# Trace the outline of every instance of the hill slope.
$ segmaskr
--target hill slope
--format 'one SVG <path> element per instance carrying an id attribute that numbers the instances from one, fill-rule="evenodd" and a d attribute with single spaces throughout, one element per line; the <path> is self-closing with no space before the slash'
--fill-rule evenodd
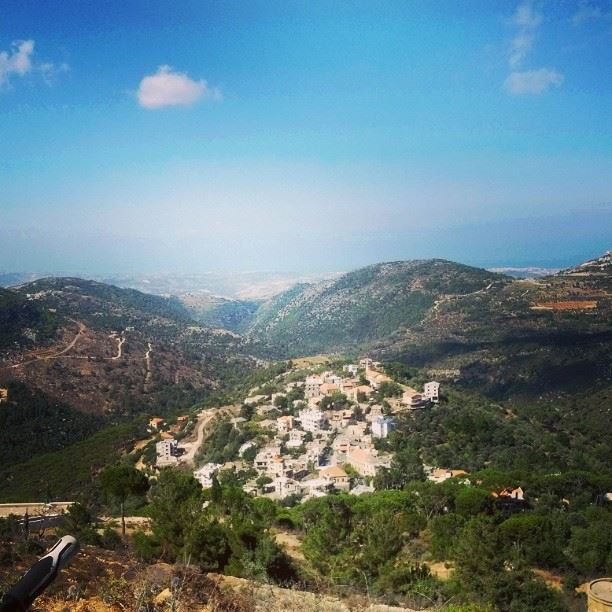
<path id="1" fill-rule="evenodd" d="M 437 377 L 448 374 L 496 396 L 564 391 L 572 392 L 593 386 L 601 388 L 609 384 L 612 377 L 609 355 L 612 344 L 612 270 L 610 253 L 558 274 L 536 279 L 520 280 L 441 260 L 390 263 L 373 266 L 347 274 L 332 282 L 298 286 L 260 307 L 248 336 L 271 354 L 291 357 L 309 353 L 342 351 L 367 352 L 383 360 L 398 360 L 411 365 L 430 368 Z"/>
<path id="2" fill-rule="evenodd" d="M 2 329 L 9 340 L 20 338 L 18 342 L 5 342 L 0 357 L 0 385 L 9 380 L 20 381 L 56 400 L 82 411 L 98 414 L 122 414 L 160 412 L 189 405 L 220 385 L 224 376 L 252 365 L 252 360 L 242 354 L 240 338 L 233 334 L 197 325 L 178 301 L 92 281 L 69 278 L 40 279 L 1 294 L 0 321 L 4 317 L 8 324 Z M 31 331 L 31 320 L 38 324 L 37 330 L 50 329 L 42 343 Z M 16 310 L 24 314 L 21 319 L 14 316 Z"/>
<path id="3" fill-rule="evenodd" d="M 377 264 L 346 274 L 335 280 L 322 282 L 314 285 L 299 285 L 263 305 L 256 314 L 248 334 L 250 338 L 293 356 L 302 353 L 363 348 L 377 341 L 385 340 L 421 322 L 435 305 L 441 296 L 470 294 L 487 288 L 496 283 L 502 285 L 512 281 L 503 275 L 443 260 L 427 260 Z"/>

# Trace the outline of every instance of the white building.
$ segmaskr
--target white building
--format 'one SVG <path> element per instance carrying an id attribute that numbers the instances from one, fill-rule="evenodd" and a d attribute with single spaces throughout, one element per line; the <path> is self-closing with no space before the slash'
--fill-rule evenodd
<path id="1" fill-rule="evenodd" d="M 193 472 L 194 477 L 198 480 L 203 488 L 208 488 L 212 487 L 213 478 L 218 472 L 221 467 L 221 464 L 212 463 L 208 463 Z"/>
<path id="2" fill-rule="evenodd" d="M 158 467 L 175 464 L 178 462 L 177 451 L 177 440 L 163 440 L 156 443 L 156 452 L 157 458 L 156 463 Z"/>
<path id="3" fill-rule="evenodd" d="M 304 409 L 299 412 L 299 418 L 303 429 L 314 433 L 320 430 L 326 422 L 326 418 L 323 412 L 317 409 Z"/>
<path id="4" fill-rule="evenodd" d="M 254 462 L 254 466 L 257 470 L 266 472 L 272 463 L 274 459 L 280 456 L 280 446 L 270 446 L 260 450 L 255 457 Z"/>
<path id="5" fill-rule="evenodd" d="M 382 416 L 376 416 L 372 421 L 371 429 L 373 437 L 380 438 L 387 438 L 389 434 L 394 428 L 394 421 L 390 418 Z"/>
<path id="6" fill-rule="evenodd" d="M 348 374 L 352 376 L 356 376 L 358 372 L 359 368 L 359 366 L 355 364 L 349 364 L 343 366 L 343 371 L 347 372 Z"/>
<path id="7" fill-rule="evenodd" d="M 255 395 L 253 396 L 247 397 L 243 402 L 244 404 L 251 405 L 255 405 L 261 401 L 263 401 L 268 397 L 264 395 Z"/>
<path id="8" fill-rule="evenodd" d="M 339 387 L 342 383 L 342 377 L 337 375 L 331 371 L 327 371 L 322 374 L 321 377 L 324 383 L 335 386 Z"/>
<path id="9" fill-rule="evenodd" d="M 430 401 L 434 403 L 439 403 L 439 391 L 440 383 L 435 381 L 431 381 L 424 384 L 423 398 Z"/>
<path id="10" fill-rule="evenodd" d="M 297 448 L 302 446 L 305 436 L 305 432 L 297 429 L 292 429 L 289 433 L 289 439 L 285 445 L 289 448 Z"/>
<path id="11" fill-rule="evenodd" d="M 371 359 L 366 357 L 366 358 L 361 359 L 359 362 L 359 366 L 367 370 L 372 367 L 373 363 Z"/>
<path id="12" fill-rule="evenodd" d="M 292 494 L 299 494 L 301 490 L 300 484 L 293 479 L 285 476 L 281 476 L 274 479 L 270 486 L 273 486 L 275 491 L 275 497 L 282 498 L 286 497 Z"/>

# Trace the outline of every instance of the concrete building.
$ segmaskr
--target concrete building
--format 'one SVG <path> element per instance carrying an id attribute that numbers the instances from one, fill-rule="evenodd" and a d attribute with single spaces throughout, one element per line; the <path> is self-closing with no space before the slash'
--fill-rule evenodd
<path id="1" fill-rule="evenodd" d="M 299 417 L 302 427 L 305 431 L 309 431 L 313 433 L 318 432 L 322 428 L 326 421 L 324 413 L 317 409 L 304 409 L 299 412 Z"/>
<path id="2" fill-rule="evenodd" d="M 434 482 L 439 483 L 443 482 L 451 478 L 459 476 L 466 476 L 469 474 L 463 470 L 454 470 L 443 468 L 435 468 L 430 471 L 427 475 L 427 479 Z"/>
<path id="3" fill-rule="evenodd" d="M 341 468 L 337 466 L 331 466 L 320 470 L 319 474 L 322 479 L 328 482 L 330 486 L 332 486 L 341 491 L 348 491 L 350 486 L 350 480 L 348 474 Z"/>
<path id="4" fill-rule="evenodd" d="M 430 401 L 434 403 L 439 403 L 439 393 L 440 383 L 435 381 L 431 381 L 424 384 L 423 398 Z"/>
<path id="5" fill-rule="evenodd" d="M 320 388 L 323 382 L 319 376 L 310 376 L 306 378 L 305 383 L 304 391 L 305 395 L 305 399 L 319 398 L 320 394 Z"/>
<path id="6" fill-rule="evenodd" d="M 289 448 L 297 448 L 301 446 L 304 442 L 305 432 L 298 429 L 292 429 L 289 433 L 289 439 L 285 445 Z"/>
<path id="7" fill-rule="evenodd" d="M 165 421 L 163 418 L 159 417 L 154 417 L 149 420 L 149 429 L 152 430 L 159 430 L 165 425 Z M 1 391 L 0 393 L 0 400 L 1 398 Z"/>
<path id="8" fill-rule="evenodd" d="M 293 494 L 299 494 L 301 490 L 300 484 L 293 479 L 285 476 L 282 476 L 275 478 L 271 484 L 274 488 L 274 497 L 281 499 Z"/>
<path id="9" fill-rule="evenodd" d="M 262 401 L 263 401 L 268 397 L 264 395 L 254 395 L 246 398 L 245 399 L 243 403 L 247 405 L 255 405 Z"/>
<path id="10" fill-rule="evenodd" d="M 404 387 L 404 391 L 402 397 L 402 402 L 407 406 L 412 409 L 420 408 L 423 404 L 423 397 L 421 393 L 410 387 Z"/>
<path id="11" fill-rule="evenodd" d="M 358 372 L 359 368 L 359 366 L 355 364 L 348 364 L 343 366 L 343 371 L 348 373 L 348 374 L 352 376 L 356 376 Z"/>
<path id="12" fill-rule="evenodd" d="M 159 467 L 175 464 L 178 462 L 178 452 L 177 441 L 173 439 L 169 440 L 162 440 L 156 443 L 156 452 L 157 456 L 156 465 Z"/>
<path id="13" fill-rule="evenodd" d="M 193 472 L 194 477 L 199 481 L 201 485 L 204 489 L 212 487 L 213 482 L 213 478 L 218 472 L 221 467 L 221 464 L 212 463 L 208 463 Z"/>
<path id="14" fill-rule="evenodd" d="M 331 385 L 338 387 L 342 384 L 342 377 L 333 372 L 329 371 L 323 373 L 320 377 L 323 379 L 323 383 Z"/>
<path id="15" fill-rule="evenodd" d="M 292 430 L 294 425 L 294 421 L 292 416 L 288 415 L 289 416 L 282 416 L 276 419 L 276 424 L 277 430 L 279 434 L 283 434 L 287 433 Z"/>
<path id="16" fill-rule="evenodd" d="M 370 369 L 373 365 L 374 361 L 367 357 L 360 360 L 359 363 L 360 368 L 366 369 L 366 370 Z"/>
<path id="17" fill-rule="evenodd" d="M 390 432 L 394 429 L 395 424 L 392 418 L 381 416 L 373 418 L 371 428 L 372 432 L 372 436 L 376 438 L 387 438 Z"/>
<path id="18" fill-rule="evenodd" d="M 254 461 L 254 467 L 259 471 L 267 471 L 271 463 L 275 458 L 280 456 L 280 446 L 271 446 L 261 449 L 256 455 Z"/>
<path id="19" fill-rule="evenodd" d="M 378 468 L 383 467 L 388 467 L 390 462 L 387 460 L 375 455 L 370 451 L 359 448 L 350 447 L 347 454 L 347 463 L 353 466 L 356 471 L 362 476 L 375 476 Z"/>

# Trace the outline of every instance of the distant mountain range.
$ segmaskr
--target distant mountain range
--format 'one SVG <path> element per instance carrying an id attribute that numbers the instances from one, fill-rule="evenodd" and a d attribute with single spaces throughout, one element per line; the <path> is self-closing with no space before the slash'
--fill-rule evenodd
<path id="1" fill-rule="evenodd" d="M 553 406 L 555 401 L 575 402 L 577 410 L 586 410 L 596 398 L 608 398 L 612 387 L 612 258 L 609 253 L 574 268 L 540 278 L 521 279 L 440 259 L 377 264 L 319 282 L 299 283 L 266 301 L 235 300 L 201 294 L 164 297 L 79 278 L 45 278 L 0 291 L 0 388 L 8 389 L 8 399 L 0 407 L 0 463 L 8 466 L 45 451 L 55 451 L 87 439 L 101 462 L 113 443 L 114 454 L 131 434 L 126 429 L 121 442 L 107 426 L 118 422 L 119 429 L 153 414 L 175 414 L 215 393 L 232 389 L 266 359 L 283 359 L 318 353 L 336 353 L 355 357 L 367 354 L 384 361 L 397 361 L 426 370 L 428 376 L 457 383 L 497 399 L 520 398 Z M 0 473 L 0 483 L 14 472 Z"/>
<path id="2" fill-rule="evenodd" d="M 98 282 L 72 278 L 40 279 L 0 292 L 0 385 L 5 378 L 22 381 L 78 409 L 97 414 L 129 413 L 173 405 L 185 405 L 228 381 L 237 370 L 254 366 L 255 357 L 286 358 L 324 352 L 371 354 L 385 360 L 396 360 L 435 371 L 457 373 L 466 385 L 475 385 L 492 394 L 529 394 L 606 384 L 610 379 L 610 359 L 612 287 L 610 253 L 566 271 L 536 279 L 515 279 L 509 276 L 440 259 L 381 263 L 318 282 L 299 283 L 266 301 L 233 300 L 204 293 L 187 293 L 177 297 L 163 297 Z"/>

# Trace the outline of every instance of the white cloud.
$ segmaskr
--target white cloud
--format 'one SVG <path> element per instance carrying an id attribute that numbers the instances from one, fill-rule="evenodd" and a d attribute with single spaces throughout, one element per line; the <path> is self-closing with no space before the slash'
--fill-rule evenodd
<path id="1" fill-rule="evenodd" d="M 523 31 L 516 35 L 511 42 L 511 48 L 508 61 L 511 68 L 515 68 L 519 66 L 531 50 L 535 39 L 535 34 L 530 31 Z"/>
<path id="2" fill-rule="evenodd" d="M 32 57 L 34 50 L 34 40 L 27 40 L 25 41 L 19 41 L 12 43 L 10 52 L 4 51 L 0 52 L 0 86 L 7 84 L 12 75 L 23 76 L 32 70 Z"/>
<path id="3" fill-rule="evenodd" d="M 164 65 L 159 67 L 155 74 L 143 77 L 140 83 L 138 91 L 138 101 L 141 106 L 148 109 L 156 109 L 171 106 L 189 106 L 201 99 L 222 100 L 220 89 L 209 87 L 205 80 L 196 81 L 191 79 L 184 73 L 173 71 L 170 66 Z"/>
<path id="4" fill-rule="evenodd" d="M 554 69 L 543 68 L 527 70 L 522 69 L 523 65 L 533 48 L 537 33 L 543 21 L 543 15 L 534 9 L 530 1 L 527 0 L 518 5 L 515 12 L 510 20 L 515 29 L 515 34 L 510 43 L 508 58 L 510 73 L 504 81 L 504 88 L 513 95 L 534 94 L 541 94 L 553 86 L 558 87 L 563 83 L 564 79 L 563 75 Z"/>
<path id="5" fill-rule="evenodd" d="M 36 68 L 41 75 L 43 79 L 47 85 L 53 85 L 55 82 L 58 75 L 67 72 L 71 69 L 67 63 L 62 63 L 58 65 L 50 62 L 45 62 L 40 64 Z"/>
<path id="6" fill-rule="evenodd" d="M 505 89 L 510 93 L 515 95 L 532 94 L 540 94 L 547 90 L 552 86 L 558 87 L 564 82 L 564 76 L 553 69 L 541 68 L 536 70 L 531 70 L 519 72 L 512 72 L 506 79 L 504 83 Z"/>
<path id="7" fill-rule="evenodd" d="M 51 62 L 44 62 L 38 63 L 34 61 L 35 43 L 33 40 L 27 40 L 13 42 L 10 51 L 4 51 L 0 52 L 0 87 L 10 84 L 11 78 L 15 76 L 22 77 L 30 73 L 35 73 L 40 75 L 45 82 L 49 85 L 53 84 L 57 75 L 61 73 L 67 72 L 69 68 L 68 64 L 64 63 L 57 65 Z"/>
<path id="8" fill-rule="evenodd" d="M 510 51 L 508 60 L 510 67 L 514 69 L 518 67 L 532 50 L 535 39 L 536 32 L 542 22 L 542 15 L 536 12 L 529 3 L 523 3 L 517 7 L 516 11 L 510 22 L 518 28 L 518 32 L 512 40 L 510 46 Z"/>
<path id="9" fill-rule="evenodd" d="M 542 15 L 536 12 L 535 12 L 530 3 L 525 3 L 518 6 L 512 20 L 519 27 L 531 29 L 536 29 L 542 23 Z"/>

